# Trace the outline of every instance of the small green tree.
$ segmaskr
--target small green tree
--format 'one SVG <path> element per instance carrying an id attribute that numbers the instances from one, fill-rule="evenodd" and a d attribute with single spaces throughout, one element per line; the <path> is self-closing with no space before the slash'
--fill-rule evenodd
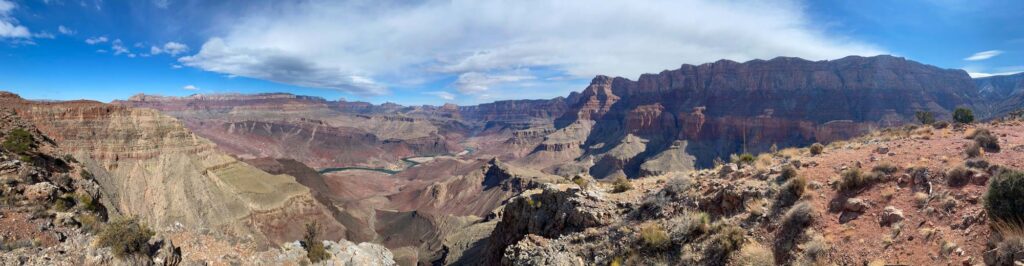
<path id="1" fill-rule="evenodd" d="M 313 220 L 313 222 L 306 224 L 306 233 L 302 242 L 307 251 L 307 256 L 312 263 L 316 263 L 330 258 L 331 256 L 326 250 L 322 241 L 317 240 L 321 228 L 317 222 Z"/>
<path id="2" fill-rule="evenodd" d="M 24 154 L 31 150 L 34 144 L 34 140 L 32 136 L 29 132 L 25 130 L 20 128 L 16 128 L 8 132 L 3 143 L 4 149 L 13 153 L 20 154 Z"/>
<path id="3" fill-rule="evenodd" d="M 970 109 L 961 107 L 954 110 L 953 117 L 954 121 L 965 124 L 974 122 L 975 117 L 974 119 L 973 111 Z"/>
<path id="4" fill-rule="evenodd" d="M 934 117 L 933 113 L 925 111 L 917 111 L 915 114 L 916 119 L 922 124 L 926 125 L 930 125 L 934 123 L 936 121 Z"/>

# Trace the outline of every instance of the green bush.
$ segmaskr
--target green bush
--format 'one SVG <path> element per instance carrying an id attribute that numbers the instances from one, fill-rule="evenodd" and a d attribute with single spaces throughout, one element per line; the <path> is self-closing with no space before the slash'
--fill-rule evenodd
<path id="1" fill-rule="evenodd" d="M 755 162 L 756 158 L 753 154 L 749 153 L 744 153 L 737 156 L 735 154 L 732 159 L 732 162 L 737 164 L 740 165 L 751 165 Z"/>
<path id="2" fill-rule="evenodd" d="M 971 123 L 974 121 L 974 117 L 973 112 L 971 109 L 961 107 L 956 109 L 955 110 L 953 114 L 953 118 L 955 122 L 966 124 Z"/>
<path id="3" fill-rule="evenodd" d="M 24 154 L 28 152 L 33 148 L 34 144 L 34 140 L 32 136 L 29 132 L 25 130 L 20 128 L 16 128 L 7 133 L 3 145 L 4 149 L 10 152 L 18 154 Z"/>
<path id="4" fill-rule="evenodd" d="M 934 117 L 933 113 L 925 111 L 916 111 L 915 116 L 920 123 L 926 125 L 930 125 L 934 123 L 936 121 Z"/>
<path id="5" fill-rule="evenodd" d="M 782 187 L 775 201 L 773 208 L 776 213 L 786 207 L 791 206 L 801 198 L 805 193 L 808 182 L 806 178 L 801 175 L 786 182 Z"/>
<path id="6" fill-rule="evenodd" d="M 810 146 L 810 153 L 813 155 L 818 155 L 822 153 L 824 149 L 824 145 L 823 145 L 819 143 L 815 143 Z"/>
<path id="7" fill-rule="evenodd" d="M 708 265 L 724 265 L 729 259 L 733 253 L 741 249 L 746 242 L 746 231 L 738 226 L 734 225 L 729 225 L 722 223 L 718 223 L 712 231 L 715 233 L 710 237 L 706 250 L 705 263 Z"/>
<path id="8" fill-rule="evenodd" d="M 985 196 L 984 206 L 990 218 L 995 221 L 1002 221 L 1021 224 L 1024 224 L 1024 207 L 1024 173 L 1016 170 L 1004 170 L 989 181 L 989 188 Z"/>
<path id="9" fill-rule="evenodd" d="M 130 256 L 149 256 L 149 248 L 148 241 L 155 233 L 144 225 L 140 224 L 136 218 L 119 218 L 106 225 L 97 237 L 97 244 L 101 247 L 109 247 L 117 258 L 126 258 Z"/>
<path id="10" fill-rule="evenodd" d="M 572 182 L 578 185 L 580 188 L 585 189 L 589 186 L 590 181 L 586 178 L 582 176 L 576 176 L 572 178 Z"/>
<path id="11" fill-rule="evenodd" d="M 306 224 L 306 231 L 302 243 L 307 252 L 307 257 L 313 264 L 324 260 L 330 259 L 331 255 L 326 250 L 322 241 L 318 240 L 319 233 L 321 229 L 318 223 L 316 221 Z"/>

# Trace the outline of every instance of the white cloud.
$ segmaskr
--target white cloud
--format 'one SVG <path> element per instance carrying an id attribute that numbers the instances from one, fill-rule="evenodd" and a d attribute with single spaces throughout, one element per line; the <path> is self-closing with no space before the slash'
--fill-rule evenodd
<path id="1" fill-rule="evenodd" d="M 502 83 L 508 83 L 535 79 L 535 77 L 524 75 L 517 75 L 513 74 L 509 75 L 492 75 L 476 72 L 467 72 L 460 75 L 459 76 L 455 83 L 457 90 L 464 94 L 480 94 L 488 90 L 491 86 Z"/>
<path id="2" fill-rule="evenodd" d="M 88 44 L 93 45 L 101 43 L 105 43 L 105 42 L 109 41 L 107 37 L 103 36 L 99 36 L 101 37 L 96 37 L 88 38 L 84 41 Z"/>
<path id="3" fill-rule="evenodd" d="M 11 12 L 18 6 L 14 3 L 7 0 L 0 0 L 0 39 L 9 38 L 22 38 L 27 39 L 33 36 L 27 27 L 20 25 L 17 20 L 10 16 Z"/>
<path id="4" fill-rule="evenodd" d="M 502 0 L 488 1 L 432 0 L 415 3 L 397 3 L 386 1 L 340 1 L 310 0 L 289 7 L 248 14 L 219 26 L 226 33 L 209 39 L 195 55 L 181 58 L 181 64 L 214 72 L 243 76 L 296 85 L 372 94 L 387 93 L 387 85 L 402 84 L 416 78 L 465 74 L 493 76 L 515 69 L 544 69 L 575 78 L 588 78 L 598 74 L 636 78 L 639 74 L 677 68 L 684 63 L 696 64 L 726 59 L 741 61 L 782 56 L 796 56 L 814 60 L 841 58 L 848 55 L 874 55 L 884 52 L 871 45 L 826 33 L 805 15 L 801 3 L 786 1 L 652 0 L 644 1 L 609 0 L 598 3 L 588 0 L 543 1 L 539 0 Z M 452 85 L 471 92 L 486 88 L 476 82 Z M 494 82 L 520 82 L 524 79 L 499 80 Z"/>
<path id="5" fill-rule="evenodd" d="M 444 91 L 430 91 L 432 92 L 427 92 L 424 94 L 432 95 L 447 101 L 450 101 L 455 99 L 455 95 L 451 93 Z"/>
<path id="6" fill-rule="evenodd" d="M 173 42 L 167 42 L 162 47 L 152 46 L 150 49 L 150 54 L 155 55 L 163 53 L 166 53 L 173 56 L 187 52 L 189 49 L 187 45 L 181 43 Z"/>
<path id="7" fill-rule="evenodd" d="M 45 39 L 55 39 L 56 37 L 56 36 L 48 32 L 44 32 L 39 32 L 32 34 L 33 39 L 34 38 Z"/>
<path id="8" fill-rule="evenodd" d="M 187 85 L 182 88 L 185 90 L 196 91 L 201 89 L 193 85 Z"/>
<path id="9" fill-rule="evenodd" d="M 112 44 L 111 49 L 115 55 L 127 54 L 130 57 L 134 57 L 134 55 L 128 48 L 124 46 L 122 41 L 120 39 L 116 39 L 110 44 Z"/>
<path id="10" fill-rule="evenodd" d="M 58 32 L 65 35 L 74 35 L 75 33 L 75 31 L 63 25 L 60 25 L 58 28 Z"/>
<path id="11" fill-rule="evenodd" d="M 984 51 L 976 53 L 964 59 L 964 60 L 971 61 L 977 61 L 986 60 L 999 55 L 1003 53 L 1002 51 L 998 50 L 987 50 L 989 51 Z"/>

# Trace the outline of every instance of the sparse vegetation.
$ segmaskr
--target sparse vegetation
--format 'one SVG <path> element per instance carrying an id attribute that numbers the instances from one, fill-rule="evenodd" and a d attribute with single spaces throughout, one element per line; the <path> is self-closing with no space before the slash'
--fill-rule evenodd
<path id="1" fill-rule="evenodd" d="M 705 262 L 708 265 L 721 265 L 725 264 L 733 253 L 741 249 L 746 242 L 745 230 L 735 225 L 731 225 L 723 223 L 717 223 L 712 231 L 715 233 L 710 238 L 705 250 Z"/>
<path id="2" fill-rule="evenodd" d="M 918 208 L 924 208 L 928 203 L 930 199 L 929 195 L 925 193 L 921 192 L 916 192 L 914 195 L 914 201 Z"/>
<path id="3" fill-rule="evenodd" d="M 640 233 L 642 244 L 647 248 L 653 250 L 663 250 L 669 247 L 670 243 L 668 234 L 662 227 L 662 226 L 656 223 L 648 223 L 643 225 L 642 225 Z"/>
<path id="4" fill-rule="evenodd" d="M 859 168 L 852 168 L 845 171 L 841 174 L 841 179 L 838 185 L 838 190 L 841 191 L 851 192 L 868 186 L 876 182 L 880 179 L 879 175 L 869 174 L 863 174 Z"/>
<path id="5" fill-rule="evenodd" d="M 938 129 L 943 129 L 948 127 L 949 126 L 949 122 L 945 121 L 938 121 L 932 124 L 932 126 L 933 128 Z"/>
<path id="6" fill-rule="evenodd" d="M 811 154 L 814 155 L 820 155 L 823 151 L 825 146 L 819 143 L 815 143 L 811 145 L 809 149 Z"/>
<path id="7" fill-rule="evenodd" d="M 791 165 L 786 165 L 782 166 L 781 171 L 778 180 L 780 182 L 785 182 L 792 178 L 796 177 L 798 173 L 796 169 Z"/>
<path id="8" fill-rule="evenodd" d="M 3 143 L 3 148 L 8 151 L 14 153 L 24 155 L 28 152 L 31 151 L 34 145 L 34 140 L 31 134 L 27 131 L 23 129 L 19 128 L 15 128 L 10 131 L 6 134 L 5 139 Z"/>
<path id="9" fill-rule="evenodd" d="M 987 252 L 985 260 L 989 265 L 1012 265 L 1016 262 L 1024 261 L 1024 228 L 1020 223 L 992 222 L 992 228 L 995 233 L 990 239 L 988 245 L 994 252 Z"/>
<path id="10" fill-rule="evenodd" d="M 964 151 L 966 156 L 969 158 L 977 158 L 981 156 L 981 147 L 976 143 L 971 143 L 969 144 L 968 144 Z"/>
<path id="11" fill-rule="evenodd" d="M 899 167 L 893 164 L 885 162 L 884 162 L 877 165 L 872 168 L 872 172 L 875 172 L 887 174 L 891 174 L 895 173 L 899 171 Z"/>
<path id="12" fill-rule="evenodd" d="M 743 154 L 731 156 L 731 162 L 740 165 L 753 165 L 756 160 L 756 158 L 753 154 L 749 153 L 743 153 Z"/>
<path id="13" fill-rule="evenodd" d="M 155 233 L 134 218 L 118 218 L 106 225 L 102 230 L 97 237 L 97 244 L 102 247 L 107 247 L 111 248 L 112 252 L 116 257 L 124 259 L 136 256 L 148 256 L 149 248 L 148 241 Z"/>
<path id="14" fill-rule="evenodd" d="M 301 243 L 306 250 L 308 259 L 313 263 L 316 263 L 330 258 L 331 256 L 326 250 L 322 241 L 318 240 L 319 235 L 321 228 L 317 222 L 315 221 L 306 224 L 306 231 Z"/>
<path id="15" fill-rule="evenodd" d="M 973 112 L 971 109 L 960 107 L 962 108 L 956 108 L 953 113 L 953 117 L 954 121 L 959 123 L 966 124 L 972 123 L 974 121 L 974 117 Z"/>
<path id="16" fill-rule="evenodd" d="M 924 125 L 930 125 L 934 123 L 936 121 L 933 113 L 925 111 L 917 111 L 916 113 L 915 111 L 915 116 L 918 121 L 919 122 Z"/>
<path id="17" fill-rule="evenodd" d="M 958 166 L 951 169 L 945 173 L 945 177 L 947 185 L 953 187 L 957 187 L 965 185 L 969 182 L 973 174 L 972 171 L 962 166 Z"/>
<path id="18" fill-rule="evenodd" d="M 973 139 L 978 146 L 983 149 L 987 152 L 1000 152 L 1001 148 L 998 142 L 998 137 L 992 134 L 989 130 L 985 129 L 977 129 L 972 132 L 968 136 L 969 139 Z"/>
<path id="19" fill-rule="evenodd" d="M 745 244 L 739 251 L 734 253 L 730 259 L 728 265 L 743 266 L 768 266 L 775 265 L 773 255 L 770 250 L 769 250 L 761 244 L 756 242 L 750 242 L 752 243 Z"/>
<path id="20" fill-rule="evenodd" d="M 777 232 L 773 249 L 774 254 L 777 263 L 784 264 L 790 260 L 792 254 L 791 253 L 795 248 L 799 238 L 803 235 L 805 228 L 809 226 L 813 220 L 813 210 L 811 206 L 808 202 L 802 202 L 795 205 L 784 215 Z"/>
<path id="21" fill-rule="evenodd" d="M 581 188 L 584 189 L 585 189 L 589 186 L 590 180 L 582 176 L 576 175 L 578 176 L 573 177 L 572 181 Z"/>
<path id="22" fill-rule="evenodd" d="M 808 182 L 806 178 L 801 176 L 799 176 L 786 182 L 782 187 L 777 197 L 773 208 L 777 211 L 781 210 L 784 208 L 791 206 L 801 198 L 805 193 Z"/>
<path id="23" fill-rule="evenodd" d="M 989 189 L 985 196 L 984 206 L 990 218 L 995 221 L 1000 221 L 1018 223 L 1024 223 L 1024 212 L 1020 212 L 1024 209 L 1024 173 L 1016 170 L 1005 170 L 993 177 L 989 183 Z"/>
<path id="24" fill-rule="evenodd" d="M 624 177 L 619 176 L 621 177 L 616 178 L 613 184 L 613 188 L 612 192 L 615 193 L 620 193 L 631 190 L 633 187 L 632 183 L 627 179 Z"/>

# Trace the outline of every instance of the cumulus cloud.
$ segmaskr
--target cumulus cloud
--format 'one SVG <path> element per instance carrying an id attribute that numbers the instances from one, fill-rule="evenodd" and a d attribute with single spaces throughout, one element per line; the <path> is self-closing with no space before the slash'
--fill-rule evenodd
<path id="1" fill-rule="evenodd" d="M 20 25 L 18 21 L 11 16 L 12 11 L 18 6 L 14 3 L 7 0 L 0 0 L 0 39 L 9 38 L 20 38 L 27 39 L 33 36 L 27 27 Z"/>
<path id="2" fill-rule="evenodd" d="M 964 59 L 964 60 L 971 61 L 980 61 L 989 59 L 999 55 L 1003 53 L 1002 51 L 998 50 L 987 50 L 989 51 L 984 51 L 976 53 Z"/>
<path id="3" fill-rule="evenodd" d="M 161 47 L 155 46 L 151 46 L 150 50 L 150 54 L 155 55 L 163 53 L 166 53 L 173 56 L 187 52 L 190 48 L 186 45 L 181 43 L 175 42 L 168 42 Z"/>
<path id="4" fill-rule="evenodd" d="M 677 68 L 684 63 L 698 64 L 723 59 L 744 60 L 782 56 L 796 56 L 814 60 L 839 58 L 849 55 L 875 55 L 884 51 L 871 45 L 826 33 L 805 15 L 801 3 L 785 1 L 654 0 L 640 1 L 611 0 L 598 3 L 587 0 L 546 1 L 528 0 L 467 1 L 459 0 L 430 0 L 414 3 L 387 1 L 338 1 L 310 0 L 289 7 L 250 13 L 222 26 L 225 33 L 209 39 L 195 55 L 180 58 L 181 64 L 210 71 L 303 86 L 334 89 L 357 93 L 386 93 L 388 85 L 405 84 L 413 77 L 436 76 L 459 76 L 454 86 L 462 93 L 481 93 L 499 83 L 546 82 L 541 79 L 502 76 L 509 70 L 547 69 L 572 78 L 587 78 L 600 74 L 634 78 L 643 73 Z"/>
<path id="5" fill-rule="evenodd" d="M 185 90 L 195 91 L 200 90 L 200 88 L 193 85 L 187 85 L 182 88 Z"/>
<path id="6" fill-rule="evenodd" d="M 107 37 L 103 36 L 99 36 L 101 37 L 96 37 L 88 38 L 84 41 L 88 44 L 93 45 L 101 43 L 105 43 L 105 42 L 109 41 Z"/>

